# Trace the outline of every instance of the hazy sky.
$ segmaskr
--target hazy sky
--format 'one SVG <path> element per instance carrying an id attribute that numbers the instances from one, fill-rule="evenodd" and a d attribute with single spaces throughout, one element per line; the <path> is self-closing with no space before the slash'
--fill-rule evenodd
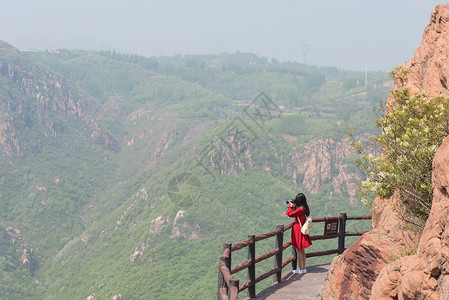
<path id="1" fill-rule="evenodd" d="M 38 49 L 79 48 L 91 50 L 115 50 L 120 52 L 148 56 L 183 54 L 202 54 L 248 52 L 282 61 L 288 60 L 323 66 L 336 66 L 343 69 L 362 70 L 368 65 L 368 69 L 389 71 L 395 65 L 402 64 L 413 56 L 414 50 L 419 46 L 425 26 L 429 23 L 431 11 L 439 1 L 425 0 L 331 0 L 327 1 L 279 0 L 128 0 L 68 0 L 0 0 L 0 39 L 5 41 L 20 49 Z"/>

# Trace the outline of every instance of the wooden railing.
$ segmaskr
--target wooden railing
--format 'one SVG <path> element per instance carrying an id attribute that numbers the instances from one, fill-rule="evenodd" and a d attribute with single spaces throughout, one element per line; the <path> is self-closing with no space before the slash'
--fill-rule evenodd
<path id="1" fill-rule="evenodd" d="M 220 258 L 218 274 L 218 299 L 221 300 L 227 299 L 232 300 L 238 300 L 238 293 L 247 289 L 249 298 L 255 298 L 256 294 L 255 289 L 256 283 L 261 281 L 273 275 L 275 283 L 281 283 L 282 269 L 291 262 L 293 271 L 297 266 L 296 250 L 292 246 L 292 255 L 283 260 L 283 251 L 293 244 L 290 239 L 284 243 L 283 238 L 284 233 L 292 228 L 294 223 L 286 225 L 277 225 L 275 230 L 261 235 L 249 235 L 247 239 L 236 244 L 225 243 L 223 247 L 223 253 Z M 313 224 L 320 222 L 325 222 L 324 235 L 315 236 L 311 236 L 311 240 L 320 240 L 338 238 L 338 248 L 330 250 L 317 252 L 307 253 L 305 257 L 312 257 L 343 253 L 345 249 L 345 237 L 350 236 L 360 236 L 366 232 L 346 232 L 346 222 L 349 220 L 356 220 L 371 219 L 371 215 L 363 216 L 348 217 L 346 213 L 341 213 L 338 217 L 313 218 Z M 271 237 L 276 237 L 275 245 L 275 249 L 256 257 L 255 252 L 256 241 L 257 242 Z M 255 264 L 274 256 L 275 258 L 275 267 L 256 277 L 255 274 Z M 236 266 L 232 267 L 231 260 L 231 253 L 248 246 L 248 260 Z M 247 281 L 240 285 L 238 280 L 231 275 L 245 269 L 248 269 Z M 332 224 L 338 223 L 338 226 L 332 226 Z"/>

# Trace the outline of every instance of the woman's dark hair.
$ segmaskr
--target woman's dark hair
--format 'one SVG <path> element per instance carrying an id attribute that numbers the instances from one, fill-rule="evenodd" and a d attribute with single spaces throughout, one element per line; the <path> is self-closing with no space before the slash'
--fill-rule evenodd
<path id="1" fill-rule="evenodd" d="M 305 211 L 305 215 L 308 216 L 310 215 L 310 211 L 306 200 L 306 196 L 302 193 L 298 193 L 295 198 L 294 201 L 296 207 L 303 207 L 303 208 Z"/>

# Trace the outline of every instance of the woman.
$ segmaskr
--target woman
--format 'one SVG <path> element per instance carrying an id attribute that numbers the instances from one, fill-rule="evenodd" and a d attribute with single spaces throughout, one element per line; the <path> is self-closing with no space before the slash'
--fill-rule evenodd
<path id="1" fill-rule="evenodd" d="M 293 270 L 293 273 L 305 274 L 307 271 L 305 267 L 306 255 L 304 249 L 309 247 L 312 243 L 309 235 L 303 235 L 301 232 L 301 224 L 304 224 L 306 220 L 306 216 L 310 216 L 310 211 L 305 196 L 302 192 L 296 195 L 295 199 L 288 201 L 289 205 L 286 215 L 292 218 L 295 218 L 294 224 L 292 228 L 291 234 L 292 244 L 295 247 L 297 255 L 297 259 L 299 266 L 299 270 Z M 298 218 L 301 223 L 298 222 Z"/>

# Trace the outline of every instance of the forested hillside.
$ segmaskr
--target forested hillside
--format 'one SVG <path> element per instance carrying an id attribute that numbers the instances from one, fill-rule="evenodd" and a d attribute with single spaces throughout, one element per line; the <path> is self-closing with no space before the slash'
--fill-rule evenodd
<path id="1" fill-rule="evenodd" d="M 314 67 L 268 59 L 247 53 L 149 58 L 117 53 L 58 50 L 54 52 L 21 52 L 6 43 L 0 43 L 0 54 L 0 295 L 0 299 L 109 299 L 119 294 L 125 299 L 210 299 L 215 296 L 218 259 L 224 242 L 238 242 L 251 233 L 258 234 L 273 230 L 277 224 L 291 222 L 284 216 L 286 200 L 300 191 L 306 192 L 313 217 L 333 216 L 345 211 L 349 214 L 366 214 L 370 212 L 357 201 L 357 183 L 363 176 L 353 163 L 354 153 L 344 132 L 351 129 L 362 140 L 375 131 L 373 110 L 387 94 L 390 78 L 384 73 L 369 73 L 365 82 L 365 74 L 344 71 L 331 67 Z M 335 246 L 336 241 L 314 242 L 314 252 Z M 245 259 L 247 253 L 235 253 L 234 263 Z M 257 252 L 262 253 L 273 244 L 262 244 Z M 309 262 L 331 261 L 331 257 L 323 257 Z M 256 268 L 256 276 L 265 270 Z M 247 274 L 235 274 L 243 279 Z"/>

